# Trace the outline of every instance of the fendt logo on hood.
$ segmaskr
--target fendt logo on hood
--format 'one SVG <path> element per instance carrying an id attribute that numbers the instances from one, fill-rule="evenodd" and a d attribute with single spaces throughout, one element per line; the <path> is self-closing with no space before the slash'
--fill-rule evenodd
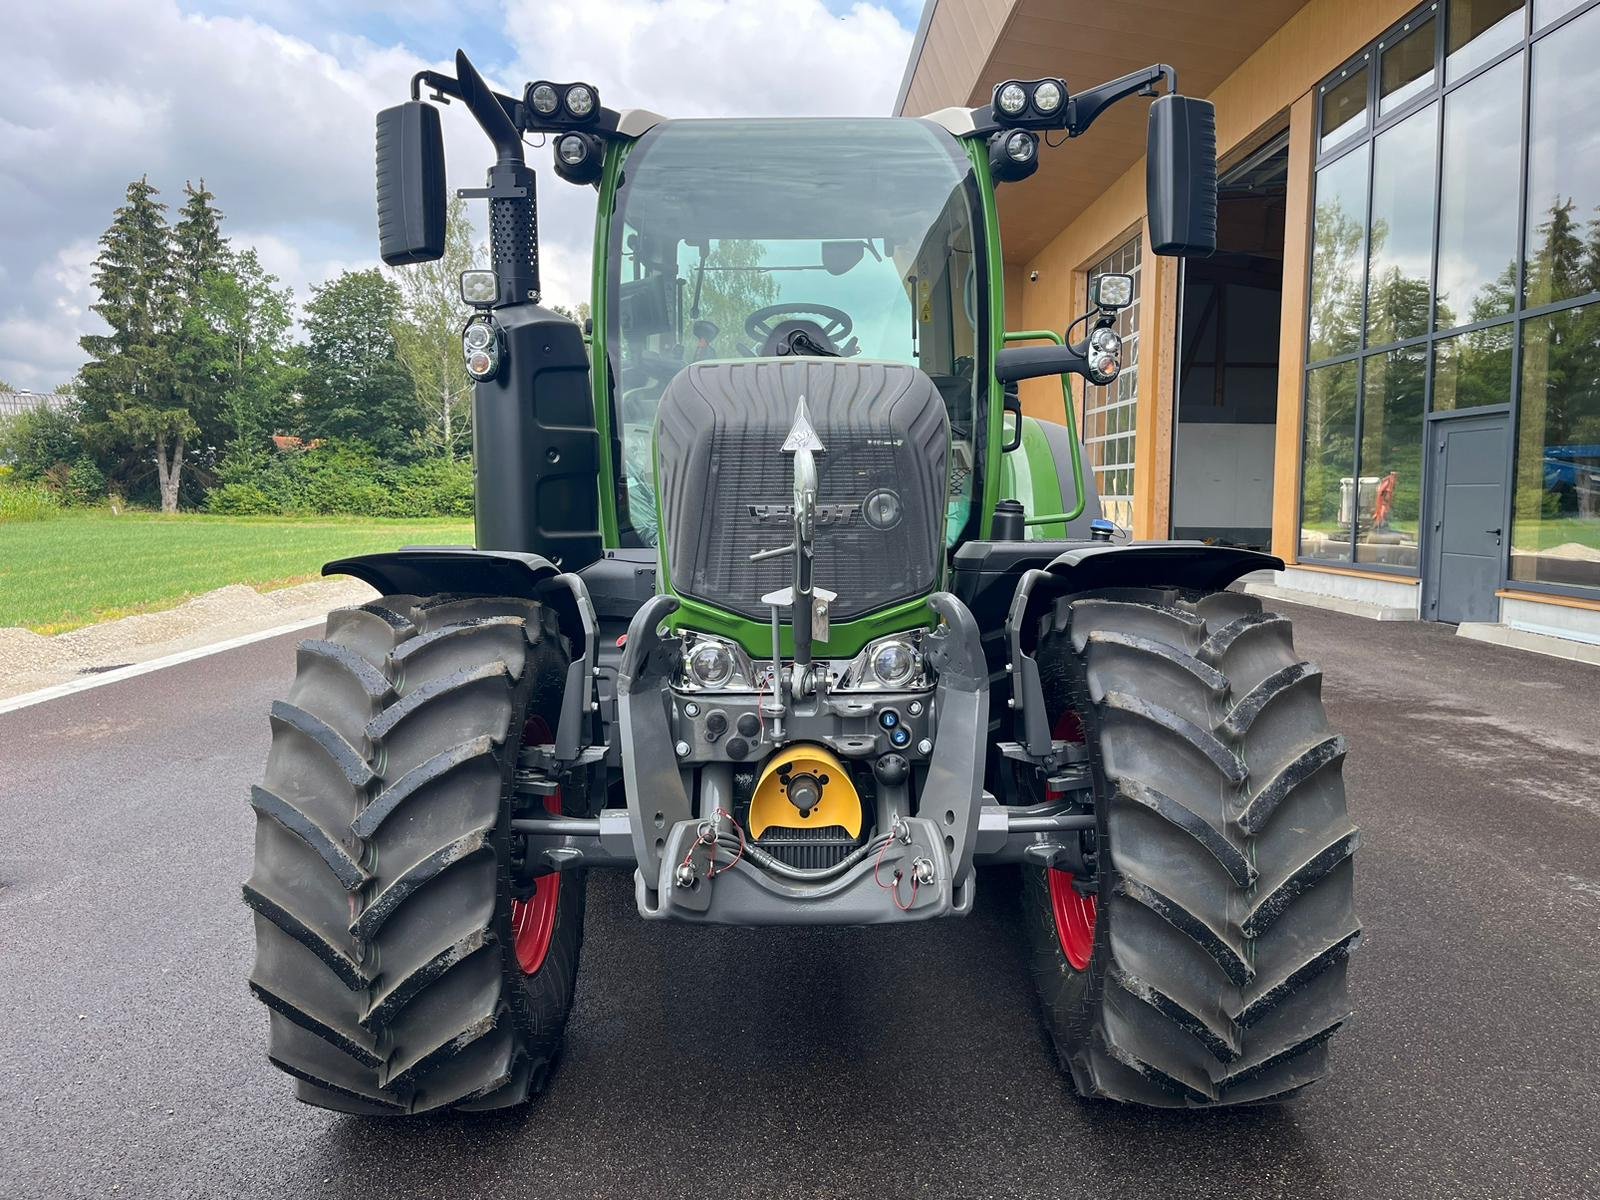
<path id="1" fill-rule="evenodd" d="M 818 503 L 815 509 L 816 521 L 819 526 L 849 526 L 861 512 L 863 506 L 858 503 Z M 774 521 L 793 522 L 794 508 L 792 504 L 749 504 L 748 513 L 759 523 Z"/>
<path id="2" fill-rule="evenodd" d="M 853 524 L 857 517 L 864 517 L 866 524 L 881 531 L 886 531 L 898 525 L 901 517 L 900 495 L 891 489 L 881 488 L 871 493 L 863 503 L 820 503 L 815 507 L 816 523 L 820 526 L 848 526 Z M 775 521 L 793 522 L 794 508 L 792 504 L 751 504 L 747 506 L 750 516 L 760 523 Z"/>

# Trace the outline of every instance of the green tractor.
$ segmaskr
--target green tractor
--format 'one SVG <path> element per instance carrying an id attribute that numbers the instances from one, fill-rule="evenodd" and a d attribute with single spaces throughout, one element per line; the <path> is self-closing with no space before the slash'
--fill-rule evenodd
<path id="1" fill-rule="evenodd" d="M 519 98 L 495 93 L 460 53 L 454 77 L 426 70 L 376 125 L 381 256 L 397 265 L 440 257 L 446 200 L 438 103 L 464 103 L 498 154 L 478 195 L 489 202 L 493 268 L 464 276 L 463 366 L 475 381 L 476 547 L 418 547 L 327 564 L 376 587 L 383 599 L 331 614 L 323 637 L 301 644 L 292 688 L 271 710 L 272 743 L 256 809 L 255 868 L 243 891 L 257 928 L 252 989 L 270 1010 L 270 1057 L 313 1105 L 369 1114 L 508 1108 L 538 1093 L 558 1056 L 578 969 L 588 871 L 629 870 L 641 918 L 711 924 L 887 924 L 968 915 L 982 889 L 1019 880 L 1043 1023 L 1078 1093 L 1151 1106 L 1222 1106 L 1287 1098 L 1325 1074 L 1328 1039 L 1349 1016 L 1345 960 L 1358 939 L 1340 739 L 1324 720 L 1319 670 L 1294 653 L 1289 623 L 1228 586 L 1278 558 L 1189 542 L 1133 543 L 1103 518 L 1080 452 L 1065 376 L 1108 385 L 1122 368 L 1116 315 L 1135 299 L 1130 276 L 1098 276 L 1088 312 L 1066 334 L 1005 332 L 995 188 L 1034 171 L 1042 137 L 1081 135 L 1110 103 L 1149 95 L 1148 223 L 1156 254 L 1208 254 L 1215 244 L 1215 114 L 1160 65 L 1074 95 L 1061 78 L 1003 82 L 987 105 L 913 119 L 679 120 L 603 107 L 595 86 L 536 81 Z M 598 190 L 591 330 L 540 306 L 534 175 L 524 160 L 524 134 L 550 138 L 560 179 Z M 1065 424 L 1022 415 L 1017 380 L 1062 377 Z"/>

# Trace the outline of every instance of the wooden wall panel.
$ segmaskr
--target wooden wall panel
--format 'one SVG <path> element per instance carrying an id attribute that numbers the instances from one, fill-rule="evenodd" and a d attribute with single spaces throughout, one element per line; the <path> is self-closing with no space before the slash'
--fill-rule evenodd
<path id="1" fill-rule="evenodd" d="M 1312 183 L 1315 137 L 1315 95 L 1309 91 L 1293 104 L 1290 114 L 1289 170 L 1287 186 L 1283 277 L 1284 281 L 1280 338 L 1273 505 L 1272 550 L 1290 564 L 1296 560 L 1299 528 L 1300 462 L 1303 381 L 1306 349 L 1308 271 L 1311 245 Z"/>

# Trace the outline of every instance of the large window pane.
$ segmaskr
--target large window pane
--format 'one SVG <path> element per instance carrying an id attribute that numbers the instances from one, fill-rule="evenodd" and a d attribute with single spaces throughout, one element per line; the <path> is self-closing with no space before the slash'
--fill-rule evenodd
<path id="1" fill-rule="evenodd" d="M 1519 54 L 1446 97 L 1445 108 L 1436 328 L 1445 329 L 1511 312 L 1515 305 L 1520 118 L 1520 106 L 1514 99 L 1521 87 L 1522 58 Z"/>
<path id="2" fill-rule="evenodd" d="M 1434 212 L 1428 200 L 1434 192 L 1438 105 L 1432 105 L 1379 135 L 1375 140 L 1367 302 L 1367 345 L 1380 345 L 1425 334 L 1429 327 Z"/>
<path id="3" fill-rule="evenodd" d="M 1525 322 L 1510 575 L 1513 579 L 1600 588 L 1600 305 L 1592 305 Z"/>
<path id="4" fill-rule="evenodd" d="M 1541 29 L 1562 16 L 1583 6 L 1589 0 L 1534 0 L 1534 24 L 1535 30 Z"/>
<path id="5" fill-rule="evenodd" d="M 1526 302 L 1530 307 L 1600 289 L 1600 263 L 1597 259 L 1597 210 L 1600 206 L 1600 9 L 1593 10 L 1548 35 L 1534 46 L 1530 130 L 1526 264 Z"/>
<path id="6" fill-rule="evenodd" d="M 1320 126 L 1320 148 L 1325 151 L 1365 127 L 1368 95 L 1368 71 L 1365 64 L 1351 69 L 1323 92 Z"/>
<path id="7" fill-rule="evenodd" d="M 1509 403 L 1511 396 L 1513 336 L 1513 325 L 1507 324 L 1439 340 L 1435 344 L 1433 395 L 1432 409 L 1437 413 L 1476 407 Z"/>
<path id="8" fill-rule="evenodd" d="M 1344 503 L 1355 506 L 1358 523 L 1356 562 L 1416 568 L 1418 561 L 1418 531 L 1421 497 L 1421 468 L 1427 355 L 1424 347 L 1418 346 L 1366 359 L 1358 485 Z"/>
<path id="9" fill-rule="evenodd" d="M 1314 224 L 1309 360 L 1314 361 L 1357 350 L 1360 336 L 1366 217 L 1367 171 L 1371 148 L 1365 144 L 1318 172 Z"/>
<path id="10" fill-rule="evenodd" d="M 1299 553 L 1303 557 L 1337 561 L 1351 560 L 1350 516 L 1354 497 L 1355 415 L 1359 363 L 1352 361 L 1308 371 L 1303 440 L 1303 475 Z"/>
<path id="11" fill-rule="evenodd" d="M 1523 0 L 1450 0 L 1446 40 L 1446 78 L 1453 82 L 1508 48 L 1523 37 Z"/>
<path id="12" fill-rule="evenodd" d="M 1394 111 L 1429 88 L 1434 81 L 1436 27 L 1430 15 L 1404 25 L 1396 38 L 1383 48 L 1379 78 L 1379 112 L 1385 114 Z"/>

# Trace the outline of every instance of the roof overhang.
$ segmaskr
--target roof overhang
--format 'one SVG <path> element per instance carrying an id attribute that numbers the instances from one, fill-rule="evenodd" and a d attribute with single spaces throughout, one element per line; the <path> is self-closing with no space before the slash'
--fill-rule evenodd
<path id="1" fill-rule="evenodd" d="M 897 100 L 896 115 L 918 116 L 951 106 L 974 106 L 988 102 L 996 83 L 1009 78 L 1065 77 L 1072 90 L 1083 89 L 1160 61 L 1175 66 L 1183 93 L 1208 97 L 1241 63 L 1264 44 L 1308 0 L 954 0 L 927 0 Z M 1084 136 L 1057 150 L 1044 149 L 1038 172 L 1029 180 L 1000 189 L 1000 209 L 1006 260 L 1025 264 L 1144 154 L 1147 104 L 1131 100 L 1107 110 Z"/>

